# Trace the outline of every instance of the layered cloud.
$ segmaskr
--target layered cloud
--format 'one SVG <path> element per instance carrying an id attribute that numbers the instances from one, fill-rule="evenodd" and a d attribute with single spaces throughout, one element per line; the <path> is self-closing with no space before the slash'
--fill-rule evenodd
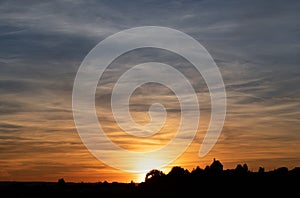
<path id="1" fill-rule="evenodd" d="M 96 100 L 98 114 L 109 136 L 126 149 L 139 150 L 151 150 L 167 143 L 174 135 L 173 130 L 178 122 L 180 113 L 178 102 L 170 90 L 156 85 L 148 85 L 138 89 L 132 99 L 131 113 L 138 123 L 145 124 L 150 120 L 147 113 L 150 103 L 157 101 L 167 105 L 169 119 L 166 126 L 166 131 L 149 139 L 133 138 L 120 130 L 114 122 L 109 107 L 110 91 L 115 80 L 127 69 L 136 64 L 149 61 L 165 62 L 189 76 L 199 98 L 201 113 L 199 132 L 188 151 L 174 163 L 191 168 L 199 165 L 203 166 L 210 162 L 212 157 L 216 157 L 225 163 L 225 167 L 230 168 L 241 161 L 250 163 L 250 167 L 264 166 L 270 169 L 283 165 L 291 167 L 299 166 L 299 142 L 300 96 L 299 87 L 300 41 L 299 37 L 300 27 L 299 3 L 276 1 L 269 2 L 251 1 L 246 2 L 228 1 L 174 1 L 170 2 L 148 1 L 127 2 L 123 1 L 68 1 L 43 2 L 27 1 L 26 5 L 19 1 L 1 1 L 0 6 L 0 140 L 1 180 L 54 180 L 61 176 L 78 181 L 77 176 L 83 180 L 116 180 L 119 176 L 124 181 L 130 181 L 130 175 L 116 171 L 96 160 L 85 148 L 77 134 L 72 115 L 72 90 L 74 78 L 83 58 L 95 45 L 106 37 L 121 30 L 138 26 L 153 25 L 174 28 L 189 34 L 205 46 L 215 60 L 223 76 L 227 93 L 227 116 L 224 128 L 218 143 L 208 156 L 198 159 L 199 146 L 207 129 L 210 115 L 210 102 L 209 93 L 204 81 L 186 61 L 180 57 L 163 50 L 148 49 L 125 54 L 116 61 L 103 77 L 97 89 Z M 89 175 L 84 177 L 80 174 Z"/>

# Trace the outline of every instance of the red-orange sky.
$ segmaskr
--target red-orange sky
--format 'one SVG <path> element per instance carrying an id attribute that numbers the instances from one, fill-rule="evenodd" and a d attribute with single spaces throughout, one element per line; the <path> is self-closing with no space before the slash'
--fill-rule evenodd
<path id="1" fill-rule="evenodd" d="M 214 59 L 223 77 L 227 95 L 227 111 L 225 123 L 218 141 L 211 151 L 204 157 L 197 156 L 210 120 L 211 105 L 209 92 L 203 79 L 184 58 L 163 50 L 148 49 L 130 52 L 119 57 L 105 74 L 98 86 L 95 99 L 98 118 L 107 136 L 115 143 L 124 149 L 141 152 L 156 149 L 168 143 L 174 136 L 180 121 L 180 106 L 174 93 L 164 86 L 150 84 L 137 88 L 130 100 L 131 115 L 136 122 L 143 125 L 149 122 L 148 107 L 154 103 L 160 103 L 166 107 L 168 111 L 166 123 L 160 132 L 152 137 L 144 138 L 133 137 L 121 130 L 115 122 L 111 110 L 109 93 L 118 77 L 130 66 L 140 63 L 154 61 L 168 63 L 189 77 L 198 96 L 201 116 L 198 131 L 190 146 L 178 159 L 161 169 L 167 173 L 172 166 L 178 165 L 190 170 L 198 166 L 203 168 L 215 158 L 221 161 L 226 169 L 234 168 L 239 163 L 247 163 L 250 170 L 257 171 L 260 166 L 270 170 L 283 166 L 290 168 L 300 166 L 300 114 L 299 69 L 300 61 L 299 12 L 300 4 L 275 1 L 271 3 L 258 1 L 241 2 L 231 1 L 174 1 L 170 2 L 150 1 L 98 1 L 66 1 L 37 2 L 25 4 L 17 1 L 1 1 L 0 6 L 0 138 L 0 181 L 55 181 L 63 177 L 66 181 L 87 182 L 105 181 L 138 182 L 143 180 L 145 172 L 137 174 L 130 173 L 110 167 L 94 157 L 85 146 L 81 140 L 74 124 L 72 105 L 72 89 L 77 70 L 84 58 L 94 46 L 110 35 L 129 28 L 148 25 L 163 26 L 177 29 L 193 37 L 204 46 Z M 139 167 L 146 167 L 160 159 L 150 159 L 142 163 L 122 158 L 118 161 Z"/>

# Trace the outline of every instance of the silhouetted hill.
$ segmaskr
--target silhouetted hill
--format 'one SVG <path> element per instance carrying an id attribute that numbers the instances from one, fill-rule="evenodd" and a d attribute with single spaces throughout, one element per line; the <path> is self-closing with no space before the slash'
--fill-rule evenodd
<path id="1" fill-rule="evenodd" d="M 120 183 L 116 182 L 110 183 L 105 182 L 91 183 L 73 183 L 65 182 L 63 178 L 59 179 L 58 182 L 0 182 L 0 190 L 2 197 L 89 197 L 93 196 L 98 197 L 150 197 L 162 195 L 176 196 L 193 196 L 195 195 L 200 196 L 210 194 L 213 196 L 226 196 L 237 197 L 260 196 L 265 195 L 269 197 L 282 195 L 286 197 L 297 195 L 300 177 L 300 170 L 299 166 L 289 171 L 286 167 L 281 167 L 271 171 L 266 172 L 261 166 L 256 173 L 248 170 L 247 164 L 238 164 L 235 169 L 223 170 L 223 166 L 221 162 L 214 159 L 211 165 L 207 166 L 203 169 L 199 167 L 194 168 L 191 172 L 181 167 L 177 166 L 173 167 L 170 172 L 166 174 L 159 170 L 151 170 L 146 174 L 144 182 L 138 184 L 132 183 Z"/>

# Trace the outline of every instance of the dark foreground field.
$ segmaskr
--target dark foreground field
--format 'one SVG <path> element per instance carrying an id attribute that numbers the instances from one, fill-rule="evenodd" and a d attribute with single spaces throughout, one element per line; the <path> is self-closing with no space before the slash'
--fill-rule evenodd
<path id="1" fill-rule="evenodd" d="M 65 182 L 62 178 L 57 182 L 0 182 L 0 189 L 1 197 L 158 197 L 166 196 L 169 197 L 181 197 L 183 196 L 190 197 L 194 196 L 199 197 L 203 197 L 207 195 L 213 197 L 219 196 L 228 197 L 260 197 L 264 196 L 269 197 L 274 196 L 295 197 L 299 197 L 300 179 L 300 168 L 296 168 L 289 170 L 283 167 L 272 171 L 266 172 L 261 168 L 256 172 L 249 171 L 247 165 L 238 165 L 234 170 L 224 170 L 220 162 L 215 160 L 212 164 L 204 169 L 198 167 L 190 172 L 180 167 L 174 167 L 167 175 L 158 170 L 152 170 L 147 174 L 144 182 L 138 184 L 134 183 L 119 183 L 115 182 L 111 183 L 104 182 L 92 183 L 73 183 Z"/>
<path id="2" fill-rule="evenodd" d="M 214 177 L 214 179 L 210 178 L 205 178 L 201 181 L 178 181 L 175 179 L 168 183 L 163 182 L 151 183 L 145 183 L 145 182 L 138 184 L 128 183 L 130 184 L 122 183 L 67 183 L 63 184 L 43 182 L 1 182 L 0 185 L 1 197 L 49 197 L 53 198 L 54 197 L 151 197 L 164 195 L 175 196 L 183 195 L 188 196 L 192 196 L 196 195 L 199 197 L 211 194 L 213 197 L 218 196 L 245 197 L 252 196 L 259 197 L 264 195 L 268 197 L 272 196 L 297 197 L 299 196 L 299 189 L 300 179 L 299 175 L 296 177 L 289 177 L 291 176 L 263 178 L 259 177 L 249 178 L 240 177 L 230 178 L 222 178 Z"/>

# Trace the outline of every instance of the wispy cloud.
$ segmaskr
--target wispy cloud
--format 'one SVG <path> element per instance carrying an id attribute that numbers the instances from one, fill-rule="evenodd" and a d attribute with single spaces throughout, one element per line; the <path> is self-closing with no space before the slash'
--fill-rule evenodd
<path id="1" fill-rule="evenodd" d="M 132 99 L 131 113 L 138 123 L 144 124 L 150 121 L 147 112 L 150 104 L 154 101 L 164 103 L 168 111 L 168 119 L 162 132 L 148 139 L 132 137 L 121 130 L 115 123 L 109 106 L 111 90 L 114 84 L 124 71 L 137 64 L 152 61 L 163 62 L 176 68 L 190 79 L 198 95 L 201 111 L 199 131 L 190 148 L 175 162 L 190 168 L 210 163 L 212 157 L 218 157 L 229 168 L 242 160 L 254 167 L 259 165 L 274 168 L 274 164 L 291 166 L 299 166 L 299 141 L 300 97 L 299 86 L 300 42 L 299 37 L 300 17 L 299 13 L 300 3 L 276 1 L 269 2 L 253 1 L 249 2 L 223 1 L 174 1 L 170 2 L 148 1 L 127 2 L 123 1 L 96 1 L 67 0 L 46 2 L 27 1 L 26 5 L 17 1 L 1 1 L 0 6 L 0 130 L 1 152 L 0 179 L 15 179 L 34 180 L 41 178 L 52 181 L 62 176 L 75 180 L 77 178 L 96 181 L 95 174 L 104 175 L 102 179 L 117 180 L 118 176 L 128 179 L 131 175 L 109 168 L 90 155 L 82 143 L 75 129 L 72 112 L 72 88 L 77 69 L 88 52 L 100 41 L 111 34 L 127 28 L 147 25 L 166 26 L 180 30 L 192 36 L 205 46 L 217 63 L 223 76 L 228 97 L 227 116 L 224 128 L 219 141 L 209 155 L 200 159 L 197 156 L 201 142 L 207 128 L 210 115 L 210 100 L 208 90 L 203 79 L 183 58 L 163 50 L 148 49 L 127 53 L 118 58 L 105 73 L 98 87 L 96 97 L 97 113 L 109 136 L 117 143 L 129 150 L 151 150 L 167 143 L 173 137 L 179 118 L 180 110 L 177 99 L 170 90 L 151 84 L 138 89 Z M 87 176 L 80 176 L 79 172 Z"/>

